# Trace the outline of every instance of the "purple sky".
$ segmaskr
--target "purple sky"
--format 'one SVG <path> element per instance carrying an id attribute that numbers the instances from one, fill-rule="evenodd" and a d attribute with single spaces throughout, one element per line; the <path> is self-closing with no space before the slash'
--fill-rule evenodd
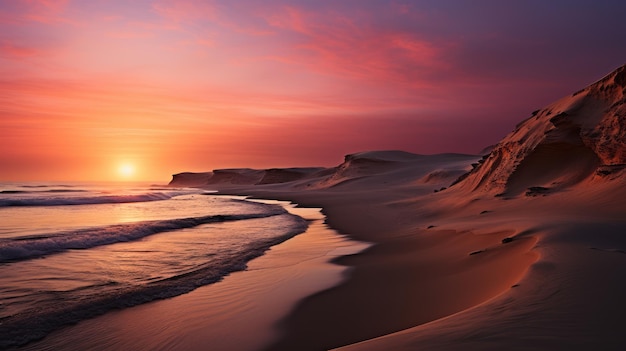
<path id="1" fill-rule="evenodd" d="M 269 167 L 337 164 L 345 153 L 378 149 L 401 149 L 418 153 L 460 152 L 473 153 L 498 141 L 533 110 L 580 89 L 626 63 L 626 3 L 619 1 L 293 1 L 156 1 L 0 0 L 0 148 L 0 179 L 114 179 L 119 164 L 134 164 L 137 179 L 161 179 L 176 171 L 198 171 L 227 167 Z"/>

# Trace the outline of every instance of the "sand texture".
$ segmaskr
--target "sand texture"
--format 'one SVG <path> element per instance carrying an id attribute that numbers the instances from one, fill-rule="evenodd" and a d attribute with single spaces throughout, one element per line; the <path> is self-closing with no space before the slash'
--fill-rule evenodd
<path id="1" fill-rule="evenodd" d="M 294 201 L 303 206 L 322 207 L 329 226 L 353 238 L 374 244 L 364 252 L 335 259 L 335 263 L 351 267 L 342 283 L 303 299 L 276 327 L 281 336 L 267 350 L 386 350 L 535 349 L 556 350 L 587 349 L 617 350 L 626 348 L 626 281 L 623 276 L 626 271 L 626 139 L 626 67 L 622 67 L 596 83 L 533 113 L 486 155 L 445 154 L 424 156 L 398 151 L 365 152 L 346 156 L 344 162 L 334 168 L 303 168 L 279 170 L 218 170 L 211 173 L 174 175 L 172 186 L 200 186 L 226 193 Z"/>

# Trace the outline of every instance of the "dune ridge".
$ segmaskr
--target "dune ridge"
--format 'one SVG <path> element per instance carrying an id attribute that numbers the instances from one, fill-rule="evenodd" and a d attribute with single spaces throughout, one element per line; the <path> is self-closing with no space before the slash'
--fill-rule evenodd
<path id="1" fill-rule="evenodd" d="M 626 96 L 626 66 L 622 66 L 599 81 L 542 109 L 533 112 L 533 116 L 518 124 L 515 130 L 501 141 L 458 186 L 510 196 L 518 195 L 530 187 L 540 187 L 558 190 L 573 186 L 595 174 L 602 175 L 608 172 L 621 172 L 626 164 L 626 151 L 623 144 L 626 139 Z"/>
<path id="2" fill-rule="evenodd" d="M 362 253 L 335 259 L 336 263 L 352 267 L 342 284 L 303 299 L 277 327 L 282 336 L 266 350 L 365 350 L 548 349 L 552 350 L 621 349 L 625 348 L 624 321 L 626 286 L 622 276 L 626 268 L 626 178 L 624 172 L 626 149 L 624 94 L 626 87 L 626 67 L 621 67 L 594 84 L 535 112 L 485 155 L 417 155 L 399 151 L 375 151 L 348 155 L 337 167 L 309 170 L 298 178 L 289 172 L 273 171 L 273 181 L 259 184 L 266 171 L 259 171 L 244 184 L 207 180 L 206 174 L 174 176 L 173 186 L 187 181 L 206 182 L 203 186 L 227 194 L 239 194 L 293 201 L 301 205 L 322 207 L 330 226 L 356 239 L 374 244 Z"/>
<path id="3" fill-rule="evenodd" d="M 235 169 L 217 169 L 211 172 L 203 172 L 199 173 L 187 172 L 179 173 L 172 176 L 169 186 L 180 187 L 195 187 L 212 186 L 222 189 L 243 186 L 284 184 L 277 190 L 292 189 L 321 190 L 337 187 L 345 187 L 348 183 L 376 176 L 387 176 L 391 173 L 403 175 L 396 183 L 405 182 L 408 178 L 417 181 L 416 176 L 425 177 L 421 182 L 425 184 L 430 184 L 433 189 L 440 185 L 449 185 L 458 175 L 467 173 L 470 168 L 469 161 L 476 161 L 480 156 L 460 154 L 421 155 L 395 150 L 363 152 L 346 155 L 343 162 L 337 166 L 328 168 L 320 167 L 254 169 L 243 168 Z M 439 164 L 441 168 L 431 169 Z M 388 177 L 390 181 L 394 181 L 393 177 Z"/>

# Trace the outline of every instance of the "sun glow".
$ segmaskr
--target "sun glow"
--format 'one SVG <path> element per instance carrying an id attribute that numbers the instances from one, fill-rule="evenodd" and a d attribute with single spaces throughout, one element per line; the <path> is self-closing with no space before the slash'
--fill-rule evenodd
<path id="1" fill-rule="evenodd" d="M 135 173 L 135 169 L 134 165 L 127 163 L 125 163 L 118 166 L 118 175 L 122 177 L 127 179 L 133 177 Z"/>

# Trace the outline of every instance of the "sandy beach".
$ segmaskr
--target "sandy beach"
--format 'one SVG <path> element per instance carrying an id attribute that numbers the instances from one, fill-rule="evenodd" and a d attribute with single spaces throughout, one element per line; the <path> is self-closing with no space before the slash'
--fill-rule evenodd
<path id="1" fill-rule="evenodd" d="M 626 242 L 623 233 L 626 228 L 626 198 L 624 170 L 624 67 L 598 82 L 535 113 L 484 156 L 448 154 L 425 156 L 396 151 L 366 152 L 347 156 L 342 164 L 332 169 L 288 169 L 282 173 L 289 176 L 281 180 L 279 170 L 263 171 L 231 169 L 196 175 L 206 188 L 216 189 L 225 194 L 240 194 L 294 201 L 300 205 L 321 207 L 331 227 L 355 239 L 375 244 L 360 254 L 337 258 L 334 263 L 352 267 L 342 284 L 306 297 L 277 326 L 282 336 L 268 350 L 319 350 L 336 348 L 350 350 L 497 349 L 621 349 L 626 343 L 623 335 L 626 285 L 620 277 L 626 266 Z M 175 177 L 172 184 L 186 184 Z"/>
<path id="2" fill-rule="evenodd" d="M 322 206 L 330 226 L 356 239 L 374 243 L 373 247 L 360 254 L 336 259 L 335 263 L 352 267 L 349 276 L 342 284 L 309 297 L 300 302 L 292 313 L 279 324 L 284 337 L 269 348 L 277 350 L 303 349 L 318 350 L 334 348 L 385 335 L 448 316 L 481 303 L 508 290 L 519 281 L 538 255 L 531 251 L 537 241 L 535 237 L 521 238 L 507 245 L 502 245 L 502 240 L 519 233 L 519 229 L 503 225 L 478 227 L 448 225 L 444 228 L 440 228 L 448 212 L 439 213 L 431 212 L 432 201 L 437 197 L 432 188 L 445 183 L 445 178 L 425 184 L 413 180 L 426 177 L 433 172 L 442 173 L 439 167 L 449 167 L 448 174 L 456 174 L 454 167 L 476 160 L 476 156 L 444 155 L 429 157 L 414 157 L 394 164 L 393 171 L 346 184 L 349 190 L 341 190 L 341 185 L 322 191 L 302 191 L 286 190 L 283 194 L 276 186 L 266 192 L 258 189 L 240 190 L 261 197 L 287 197 L 304 206 Z M 486 218 L 479 204 L 460 214 L 457 208 L 451 212 L 466 220 Z M 357 156 L 359 167 L 369 166 L 368 157 L 381 156 L 375 153 Z M 396 182 L 396 191 L 388 191 L 385 182 Z M 382 154 L 387 157 L 398 155 L 394 152 Z M 489 253 L 480 251 L 490 247 Z"/>

